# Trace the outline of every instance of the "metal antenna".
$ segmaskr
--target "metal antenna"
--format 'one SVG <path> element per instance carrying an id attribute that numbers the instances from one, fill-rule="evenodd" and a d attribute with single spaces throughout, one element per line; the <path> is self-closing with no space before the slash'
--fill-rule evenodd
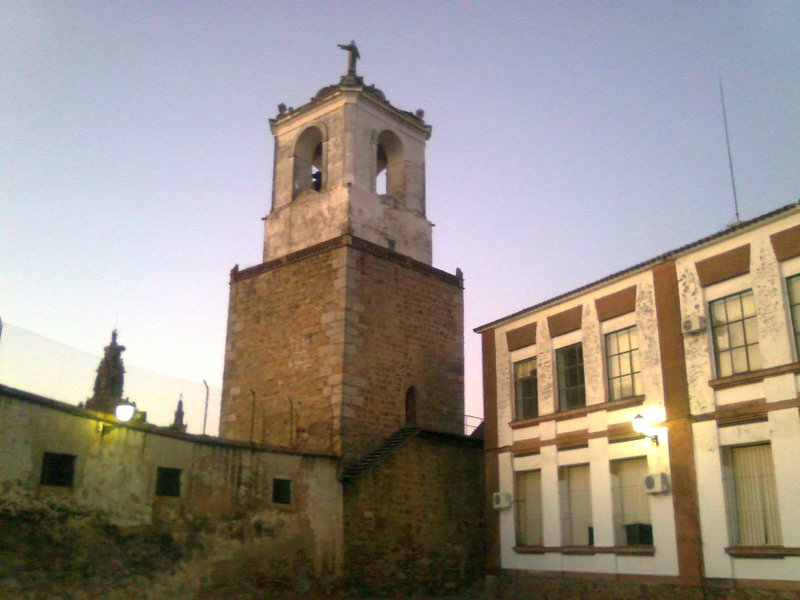
<path id="1" fill-rule="evenodd" d="M 736 224 L 740 222 L 739 209 L 734 176 L 734 172 L 730 142 L 726 111 L 723 87 L 722 79 L 720 78 L 719 83 L 724 125 L 728 157 L 734 203 Z"/>

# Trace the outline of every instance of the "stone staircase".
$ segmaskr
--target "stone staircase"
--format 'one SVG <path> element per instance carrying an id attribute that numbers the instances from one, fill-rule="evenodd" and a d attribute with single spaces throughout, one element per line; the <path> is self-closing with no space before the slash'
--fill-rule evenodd
<path id="1" fill-rule="evenodd" d="M 342 480 L 345 481 L 356 479 L 373 467 L 385 457 L 392 453 L 395 449 L 409 439 L 415 436 L 421 430 L 415 427 L 402 427 L 396 431 L 393 435 L 386 439 L 382 445 L 353 465 L 345 469 L 342 475 Z"/>

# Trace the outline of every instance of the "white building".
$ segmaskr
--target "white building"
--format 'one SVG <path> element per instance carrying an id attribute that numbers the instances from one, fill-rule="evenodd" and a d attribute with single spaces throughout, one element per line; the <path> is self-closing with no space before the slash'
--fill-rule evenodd
<path id="1" fill-rule="evenodd" d="M 604 579 L 648 583 L 800 590 L 800 464 L 794 460 L 800 450 L 800 361 L 800 205 L 790 205 L 476 329 L 483 337 L 487 493 L 495 507 L 488 520 L 490 567 L 530 579 L 568 577 L 575 581 Z"/>

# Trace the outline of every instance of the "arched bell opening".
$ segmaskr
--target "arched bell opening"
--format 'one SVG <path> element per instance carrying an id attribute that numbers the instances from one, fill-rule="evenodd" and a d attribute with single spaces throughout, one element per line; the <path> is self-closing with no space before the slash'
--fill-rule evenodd
<path id="1" fill-rule="evenodd" d="M 405 175 L 406 167 L 405 154 L 402 142 L 396 134 L 389 130 L 383 130 L 374 140 L 376 144 L 376 163 L 374 187 L 376 193 L 380 195 L 389 195 L 398 200 L 405 199 Z"/>
<path id="2" fill-rule="evenodd" d="M 313 190 L 319 192 L 324 190 L 327 182 L 325 173 L 323 152 L 324 142 L 322 130 L 317 125 L 308 128 L 298 137 L 293 155 L 294 165 L 293 198 L 307 190 Z"/>

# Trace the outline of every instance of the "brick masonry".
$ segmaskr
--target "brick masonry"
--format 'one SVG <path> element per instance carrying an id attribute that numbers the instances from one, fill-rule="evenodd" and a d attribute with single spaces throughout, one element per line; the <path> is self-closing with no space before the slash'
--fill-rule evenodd
<path id="1" fill-rule="evenodd" d="M 398 448 L 375 467 L 360 477 L 345 484 L 345 561 L 346 583 L 349 593 L 357 595 L 398 595 L 416 593 L 454 593 L 480 580 L 485 569 L 484 530 L 481 475 L 482 469 L 482 444 L 480 440 L 459 436 L 422 432 Z"/>
<path id="2" fill-rule="evenodd" d="M 337 453 L 349 464 L 375 448 L 405 422 L 405 394 L 412 385 L 416 391 L 418 424 L 455 433 L 462 433 L 463 391 L 463 293 L 461 279 L 354 237 L 347 235 L 286 257 L 232 274 L 220 436 L 253 441 L 305 451 Z"/>

